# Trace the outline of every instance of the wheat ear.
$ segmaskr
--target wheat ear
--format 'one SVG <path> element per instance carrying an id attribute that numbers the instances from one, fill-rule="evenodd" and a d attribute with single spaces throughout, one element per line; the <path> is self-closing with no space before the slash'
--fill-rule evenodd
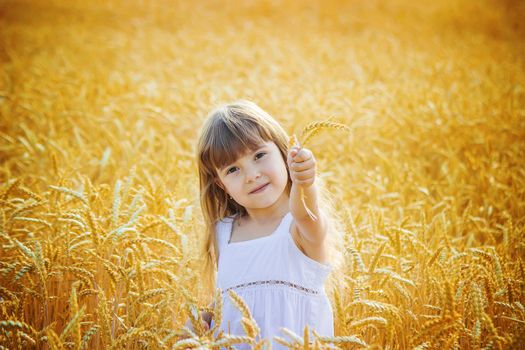
<path id="1" fill-rule="evenodd" d="M 301 134 L 302 144 L 306 145 L 308 141 L 322 129 L 329 128 L 348 131 L 349 132 L 352 130 L 346 125 L 339 123 L 327 121 L 322 121 L 320 122 L 315 122 L 311 123 L 305 127 L 303 129 Z"/>

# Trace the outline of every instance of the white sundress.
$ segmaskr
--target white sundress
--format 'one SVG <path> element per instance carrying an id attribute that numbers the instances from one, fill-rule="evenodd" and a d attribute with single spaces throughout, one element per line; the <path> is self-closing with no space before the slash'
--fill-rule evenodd
<path id="1" fill-rule="evenodd" d="M 232 335 L 245 335 L 241 322 L 241 313 L 231 301 L 227 290 L 232 289 L 245 301 L 261 331 L 259 339 L 272 339 L 272 349 L 287 349 L 273 339 L 275 335 L 290 341 L 290 339 L 280 328 L 285 327 L 302 337 L 306 325 L 320 335 L 333 337 L 334 333 L 333 326 L 333 311 L 324 288 L 324 281 L 332 270 L 332 266 L 323 264 L 310 258 L 300 251 L 293 240 L 290 230 L 293 217 L 289 211 L 282 219 L 276 230 L 270 235 L 250 240 L 230 243 L 233 223 L 233 216 L 228 217 L 216 223 L 216 233 L 218 241 L 219 253 L 217 280 L 217 287 L 221 288 L 223 305 L 221 324 L 215 335 L 221 330 Z M 234 348 L 243 350 L 251 347 L 247 344 L 237 344 Z M 314 336 L 310 331 L 310 337 Z M 215 325 L 213 320 L 211 326 Z"/>

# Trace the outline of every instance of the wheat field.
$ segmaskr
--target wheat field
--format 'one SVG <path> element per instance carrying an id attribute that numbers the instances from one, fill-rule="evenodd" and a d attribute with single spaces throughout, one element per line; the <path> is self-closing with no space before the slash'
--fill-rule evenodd
<path id="1" fill-rule="evenodd" d="M 230 296 L 245 314 L 246 337 L 218 336 L 199 327 L 198 311 L 212 311 L 220 318 L 220 307 L 212 310 L 206 307 L 216 292 L 203 282 L 204 225 L 200 211 L 194 146 L 204 116 L 217 104 L 243 98 L 254 101 L 274 116 L 291 136 L 313 121 L 329 120 L 349 126 L 350 132 L 320 131 L 308 142 L 318 161 L 318 169 L 344 222 L 344 280 L 331 294 L 335 320 L 335 338 L 308 338 L 308 334 L 284 334 L 280 341 L 291 348 L 396 349 L 525 349 L 525 222 L 525 25 L 525 3 L 517 0 L 353 1 L 114 1 L 1 1 L 0 13 L 0 349 L 171 349 L 228 347 L 238 343 L 251 343 L 255 349 L 268 348 L 268 341 L 256 340 L 258 330 L 241 298 Z M 193 335 L 182 327 L 189 316 L 196 326 Z"/>

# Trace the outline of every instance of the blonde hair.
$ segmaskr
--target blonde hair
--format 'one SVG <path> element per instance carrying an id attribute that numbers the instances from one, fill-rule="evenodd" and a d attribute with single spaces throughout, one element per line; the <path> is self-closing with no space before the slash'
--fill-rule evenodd
<path id="1" fill-rule="evenodd" d="M 285 190 L 289 196 L 292 183 L 290 177 L 287 162 L 289 136 L 274 118 L 254 103 L 246 100 L 238 100 L 231 103 L 222 105 L 211 111 L 206 118 L 197 145 L 197 156 L 200 192 L 200 202 L 204 220 L 206 233 L 204 272 L 206 282 L 215 290 L 215 276 L 217 269 L 219 254 L 215 227 L 218 221 L 235 214 L 245 215 L 247 210 L 229 197 L 220 185 L 217 170 L 235 161 L 248 150 L 256 150 L 259 145 L 264 142 L 274 142 L 278 148 L 286 165 L 288 176 L 288 182 Z M 327 218 L 329 254 L 334 271 L 341 262 L 342 256 L 340 249 L 342 244 L 340 221 L 336 216 L 326 191 L 320 186 L 319 206 Z M 330 280 L 336 279 L 332 272 Z M 339 275 L 336 280 L 342 280 Z"/>

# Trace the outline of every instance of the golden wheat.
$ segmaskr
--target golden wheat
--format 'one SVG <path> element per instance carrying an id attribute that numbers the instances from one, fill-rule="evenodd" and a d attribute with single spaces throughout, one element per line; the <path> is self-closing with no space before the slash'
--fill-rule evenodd
<path id="1" fill-rule="evenodd" d="M 323 121 L 319 122 L 314 122 L 304 127 L 301 132 L 302 145 L 305 146 L 309 140 L 323 129 L 330 128 L 338 130 L 343 130 L 349 132 L 351 129 L 346 125 L 339 123 L 327 121 Z"/>

